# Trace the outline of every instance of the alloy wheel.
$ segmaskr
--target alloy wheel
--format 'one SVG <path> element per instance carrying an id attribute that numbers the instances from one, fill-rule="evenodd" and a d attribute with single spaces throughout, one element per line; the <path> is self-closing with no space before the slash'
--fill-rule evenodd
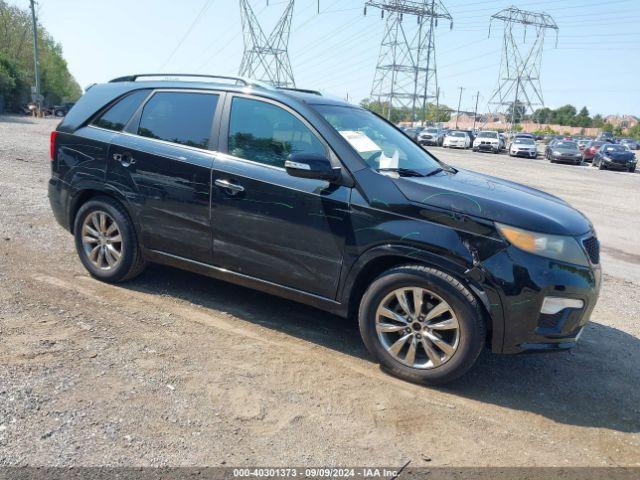
<path id="1" fill-rule="evenodd" d="M 121 261 L 123 252 L 123 245 L 121 233 L 117 224 L 111 215 L 100 209 L 89 214 L 85 219 L 82 226 L 82 243 L 84 251 L 89 261 L 96 267 L 102 270 L 111 270 L 117 268 Z"/>
<path id="2" fill-rule="evenodd" d="M 460 326 L 452 307 L 438 295 L 422 287 L 403 287 L 390 292 L 381 302 L 376 312 L 375 326 L 378 337 L 383 346 L 392 357 L 399 362 L 410 367 L 420 369 L 430 369 L 438 367 L 452 358 L 458 348 L 460 337 Z"/>

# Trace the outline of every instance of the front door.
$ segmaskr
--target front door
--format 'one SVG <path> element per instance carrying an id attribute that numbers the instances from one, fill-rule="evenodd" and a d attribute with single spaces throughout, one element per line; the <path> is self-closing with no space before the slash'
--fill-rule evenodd
<path id="1" fill-rule="evenodd" d="M 214 163 L 213 180 L 212 223 L 214 243 L 214 264 L 232 271 L 328 298 L 335 298 L 343 257 L 345 232 L 348 227 L 350 188 L 330 184 L 325 181 L 295 178 L 288 175 L 284 168 L 284 163 L 290 153 L 312 153 L 330 156 L 330 150 L 306 122 L 294 112 L 274 102 L 236 95 L 231 98 L 228 121 L 223 128 L 225 153 L 218 154 Z"/>
<path id="2" fill-rule="evenodd" d="M 146 248 L 208 263 L 212 261 L 211 244 L 210 200 L 211 190 L 211 170 L 214 154 L 211 150 L 214 134 L 213 122 L 220 95 L 212 93 L 187 91 L 155 91 L 128 127 L 126 132 L 118 134 L 113 140 L 109 154 L 107 175 L 111 185 L 123 191 L 129 199 L 140 227 L 142 242 Z"/>

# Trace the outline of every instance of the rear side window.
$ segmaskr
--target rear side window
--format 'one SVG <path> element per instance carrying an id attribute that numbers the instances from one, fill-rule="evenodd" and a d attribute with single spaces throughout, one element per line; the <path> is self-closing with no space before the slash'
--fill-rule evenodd
<path id="1" fill-rule="evenodd" d="M 157 92 L 144 106 L 137 133 L 141 136 L 204 149 L 208 148 L 212 128 L 212 124 L 219 96 L 214 94 L 183 92 Z"/>
<path id="2" fill-rule="evenodd" d="M 237 97 L 233 99 L 229 129 L 229 153 L 234 156 L 273 166 L 282 167 L 290 154 L 299 153 L 326 155 L 326 151 L 323 145 L 306 125 L 289 112 L 273 104 L 257 100 Z"/>
<path id="3" fill-rule="evenodd" d="M 93 122 L 94 126 L 110 130 L 121 131 L 127 123 L 139 106 L 149 93 L 149 90 L 139 90 L 127 95 L 112 106 Z"/>

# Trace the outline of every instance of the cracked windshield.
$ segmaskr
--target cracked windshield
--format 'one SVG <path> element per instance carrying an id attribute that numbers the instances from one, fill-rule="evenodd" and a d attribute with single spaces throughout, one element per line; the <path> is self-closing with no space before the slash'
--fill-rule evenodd
<path id="1" fill-rule="evenodd" d="M 386 122 L 368 111 L 349 107 L 319 105 L 315 107 L 333 127 L 344 137 L 372 169 L 380 171 L 395 170 L 401 172 L 413 172 L 420 175 L 427 175 L 442 168 L 436 160 L 402 133 Z"/>

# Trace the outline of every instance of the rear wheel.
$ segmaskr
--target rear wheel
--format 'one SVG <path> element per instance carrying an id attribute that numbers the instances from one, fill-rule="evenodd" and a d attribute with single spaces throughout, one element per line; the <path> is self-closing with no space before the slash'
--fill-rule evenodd
<path id="1" fill-rule="evenodd" d="M 359 323 L 361 335 L 367 348 L 386 371 L 408 381 L 425 384 L 440 384 L 449 382 L 462 375 L 472 367 L 484 345 L 485 329 L 483 314 L 474 296 L 456 279 L 440 271 L 426 267 L 409 265 L 389 270 L 374 281 L 362 297 L 359 313 Z"/>
<path id="2" fill-rule="evenodd" d="M 124 281 L 135 277 L 143 271 L 145 264 L 139 247 L 135 230 L 132 222 L 123 206 L 115 200 L 108 197 L 97 197 L 90 200 L 81 207 L 75 219 L 74 230 L 76 249 L 83 264 L 91 275 L 101 280 L 114 283 Z"/>
<path id="3" fill-rule="evenodd" d="M 605 168 L 605 166 L 602 160 L 600 160 L 598 164 L 598 169 L 600 170 L 604 170 Z"/>
<path id="4" fill-rule="evenodd" d="M 636 169 L 636 166 L 633 166 L 629 168 L 629 172 L 631 173 L 635 173 Z"/>

